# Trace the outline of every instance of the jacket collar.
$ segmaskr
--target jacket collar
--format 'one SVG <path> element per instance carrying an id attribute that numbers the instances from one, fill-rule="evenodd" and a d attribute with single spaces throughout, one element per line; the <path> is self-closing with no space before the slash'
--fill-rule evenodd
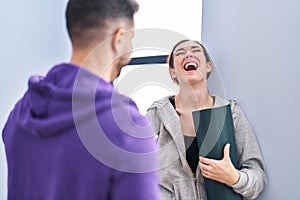
<path id="1" fill-rule="evenodd" d="M 159 103 L 160 104 L 157 108 L 157 113 L 160 117 L 165 128 L 168 132 L 172 138 L 177 148 L 182 165 L 185 169 L 185 171 L 189 173 L 190 177 L 193 177 L 192 171 L 191 171 L 189 166 L 186 160 L 186 152 L 184 140 L 180 119 L 175 110 L 173 106 L 168 99 L 172 96 L 168 96 L 160 100 Z"/>

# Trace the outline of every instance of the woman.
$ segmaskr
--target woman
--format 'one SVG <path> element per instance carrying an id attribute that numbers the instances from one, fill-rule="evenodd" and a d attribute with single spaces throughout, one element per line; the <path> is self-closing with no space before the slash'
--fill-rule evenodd
<path id="1" fill-rule="evenodd" d="M 266 178 L 263 160 L 258 143 L 251 127 L 239 106 L 234 102 L 225 100 L 219 97 L 209 94 L 207 83 L 207 78 L 211 71 L 213 66 L 209 56 L 203 45 L 196 41 L 184 40 L 175 45 L 169 57 L 169 70 L 171 78 L 179 85 L 179 93 L 174 96 L 170 96 L 153 103 L 148 112 L 158 134 L 158 142 L 160 150 L 160 182 L 161 200 L 167 200 L 174 199 L 203 200 L 207 199 L 204 183 L 204 177 L 218 181 L 232 187 L 235 192 L 240 194 L 247 199 L 252 199 L 256 198 L 266 185 Z M 234 125 L 238 166 L 238 170 L 234 167 L 229 156 L 230 145 L 225 145 L 223 159 L 219 160 L 198 157 L 199 150 L 197 145 L 195 128 L 193 122 L 192 111 L 222 106 L 231 104 L 231 107 Z"/>

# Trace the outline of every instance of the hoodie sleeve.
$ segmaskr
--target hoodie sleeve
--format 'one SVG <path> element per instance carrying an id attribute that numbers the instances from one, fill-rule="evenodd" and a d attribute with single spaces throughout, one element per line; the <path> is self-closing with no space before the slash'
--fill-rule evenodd
<path id="1" fill-rule="evenodd" d="M 160 198 L 158 197 L 159 191 L 159 184 L 153 179 L 154 175 L 154 173 L 153 172 L 145 173 L 133 173 L 117 172 L 115 175 L 113 181 L 112 179 L 113 185 L 113 191 L 110 193 L 112 194 L 111 199 L 114 200 L 139 200 L 137 199 L 146 200 L 157 200 Z M 158 174 L 156 174 L 157 176 L 157 180 L 158 178 Z"/>
<path id="2" fill-rule="evenodd" d="M 243 112 L 239 106 L 233 106 L 233 115 L 234 125 L 236 137 L 237 153 L 237 157 L 239 161 L 239 165 L 240 169 L 239 171 L 240 175 L 240 179 L 236 184 L 232 186 L 235 192 L 236 192 L 248 199 L 255 199 L 265 187 L 267 183 L 264 163 L 259 145 L 255 135 L 251 126 L 245 116 Z"/>
<path id="3" fill-rule="evenodd" d="M 154 137 L 154 133 L 148 119 L 140 114 L 136 105 L 132 100 L 120 95 L 118 97 L 118 101 L 112 102 L 112 107 L 104 112 L 99 112 L 98 115 L 99 124 L 113 146 L 109 149 L 106 149 L 107 154 L 112 155 L 108 159 L 112 165 L 110 167 L 114 169 L 114 173 L 111 178 L 111 186 L 110 199 L 115 200 L 130 200 L 134 199 L 153 200 L 159 200 L 159 191 L 158 189 L 159 179 L 157 170 L 158 164 L 157 165 L 158 157 L 156 143 Z"/>

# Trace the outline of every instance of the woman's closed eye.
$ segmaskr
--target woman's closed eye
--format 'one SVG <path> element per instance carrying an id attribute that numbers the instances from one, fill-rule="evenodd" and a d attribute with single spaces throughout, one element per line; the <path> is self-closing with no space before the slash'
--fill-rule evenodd
<path id="1" fill-rule="evenodd" d="M 187 52 L 183 51 L 179 51 L 175 53 L 175 56 L 178 56 L 183 55 Z"/>
<path id="2" fill-rule="evenodd" d="M 201 49 L 194 49 L 192 52 L 194 53 L 201 52 Z"/>

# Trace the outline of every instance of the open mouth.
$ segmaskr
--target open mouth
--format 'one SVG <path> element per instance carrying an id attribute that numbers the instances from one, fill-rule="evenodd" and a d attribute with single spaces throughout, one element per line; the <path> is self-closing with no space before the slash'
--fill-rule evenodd
<path id="1" fill-rule="evenodd" d="M 198 64 L 194 62 L 187 62 L 184 66 L 185 71 L 189 71 L 196 70 L 198 68 Z"/>

